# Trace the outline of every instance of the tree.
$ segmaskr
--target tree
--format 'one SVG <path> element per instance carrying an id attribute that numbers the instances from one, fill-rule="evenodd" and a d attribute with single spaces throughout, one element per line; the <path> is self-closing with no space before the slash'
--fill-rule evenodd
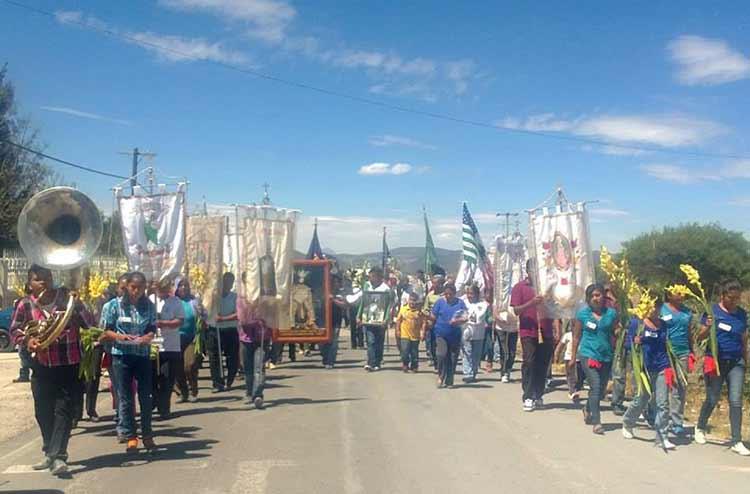
<path id="1" fill-rule="evenodd" d="M 7 64 L 0 69 L 0 244 L 14 244 L 17 239 L 16 225 L 18 216 L 24 205 L 32 195 L 46 187 L 53 176 L 48 167 L 42 163 L 37 155 L 12 145 L 10 141 L 36 150 L 37 132 L 31 128 L 29 120 L 18 115 L 12 83 L 7 79 Z"/>
<path id="2" fill-rule="evenodd" d="M 679 268 L 679 264 L 690 264 L 700 271 L 704 287 L 711 294 L 715 285 L 723 278 L 731 277 L 739 279 L 745 287 L 750 287 L 750 242 L 739 232 L 728 230 L 717 224 L 702 225 L 695 223 L 690 223 L 644 234 L 623 243 L 623 247 L 634 273 L 639 280 L 648 286 L 661 287 L 674 283 L 685 283 L 685 278 Z"/>

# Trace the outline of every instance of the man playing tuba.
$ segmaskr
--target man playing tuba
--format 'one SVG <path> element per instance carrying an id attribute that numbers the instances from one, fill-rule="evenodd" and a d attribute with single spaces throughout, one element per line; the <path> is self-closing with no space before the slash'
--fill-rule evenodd
<path id="1" fill-rule="evenodd" d="M 49 470 L 58 477 L 67 473 L 67 448 L 75 415 L 76 405 L 81 398 L 81 386 L 78 373 L 81 356 L 79 341 L 79 329 L 88 327 L 91 317 L 82 304 L 64 288 L 54 288 L 51 270 L 33 264 L 28 273 L 26 288 L 27 296 L 20 300 L 15 309 L 11 326 L 13 338 L 16 343 L 25 346 L 33 356 L 31 386 L 34 401 L 35 417 L 42 435 L 42 449 L 44 456 L 41 462 L 32 466 L 34 470 Z"/>

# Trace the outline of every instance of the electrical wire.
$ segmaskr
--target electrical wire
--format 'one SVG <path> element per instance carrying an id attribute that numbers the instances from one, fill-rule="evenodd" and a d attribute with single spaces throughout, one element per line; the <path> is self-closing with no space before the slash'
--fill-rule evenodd
<path id="1" fill-rule="evenodd" d="M 508 127 L 480 121 L 394 104 L 292 80 L 222 61 L 199 58 L 185 52 L 134 37 L 100 25 L 93 25 L 76 19 L 68 19 L 64 23 L 77 25 L 87 30 L 95 31 L 105 35 L 131 43 L 155 49 L 164 53 L 170 53 L 185 59 L 203 62 L 272 82 L 291 87 L 351 101 L 362 104 L 398 112 L 411 114 L 464 125 L 494 130 L 511 134 L 524 135 L 592 145 L 658 153 L 708 158 L 735 159 L 741 160 L 750 159 L 750 155 L 744 155 L 677 150 L 648 145 L 620 143 L 597 139 L 568 135 L 554 134 L 546 132 Z M 13 0 L 0 0 L 7 4 L 41 15 L 56 19 L 55 13 Z"/>
<path id="2" fill-rule="evenodd" d="M 129 179 L 129 177 L 110 173 L 99 170 L 67 161 L 41 152 L 11 141 L 6 139 L 2 139 L 3 142 L 15 147 L 34 154 L 43 158 L 81 170 L 97 174 L 104 176 L 122 179 Z"/>

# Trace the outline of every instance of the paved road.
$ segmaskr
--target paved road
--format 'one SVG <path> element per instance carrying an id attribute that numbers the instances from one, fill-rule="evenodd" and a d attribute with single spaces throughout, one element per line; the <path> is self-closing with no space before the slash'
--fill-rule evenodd
<path id="1" fill-rule="evenodd" d="M 498 375 L 484 376 L 479 383 L 450 390 L 437 390 L 433 373 L 401 374 L 394 350 L 389 349 L 386 369 L 369 375 L 362 370 L 362 351 L 341 351 L 339 367 L 325 371 L 313 357 L 280 367 L 269 374 L 268 409 L 256 412 L 243 403 L 241 390 L 215 395 L 202 392 L 202 402 L 175 406 L 177 416 L 168 422 L 156 422 L 158 453 L 127 456 L 115 441 L 111 423 L 85 424 L 71 440 L 71 479 L 58 480 L 45 473 L 31 473 L 28 466 L 40 457 L 36 429 L 0 445 L 0 492 L 136 493 L 348 493 L 401 493 L 592 492 L 739 492 L 747 487 L 750 460 L 733 455 L 720 445 L 688 445 L 668 454 L 652 446 L 652 431 L 639 429 L 642 440 L 625 441 L 620 435 L 620 421 L 607 411 L 603 416 L 608 433 L 603 437 L 594 436 L 582 422 L 580 411 L 571 407 L 563 390 L 547 395 L 548 408 L 528 414 L 521 411 L 518 383 L 501 384 Z"/>

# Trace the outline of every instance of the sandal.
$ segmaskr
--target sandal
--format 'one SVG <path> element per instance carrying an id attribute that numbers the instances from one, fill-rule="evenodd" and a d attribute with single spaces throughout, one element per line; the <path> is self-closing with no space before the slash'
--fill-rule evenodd
<path id="1" fill-rule="evenodd" d="M 595 424 L 593 428 L 593 433 L 599 435 L 603 435 L 605 431 L 601 424 Z"/>

